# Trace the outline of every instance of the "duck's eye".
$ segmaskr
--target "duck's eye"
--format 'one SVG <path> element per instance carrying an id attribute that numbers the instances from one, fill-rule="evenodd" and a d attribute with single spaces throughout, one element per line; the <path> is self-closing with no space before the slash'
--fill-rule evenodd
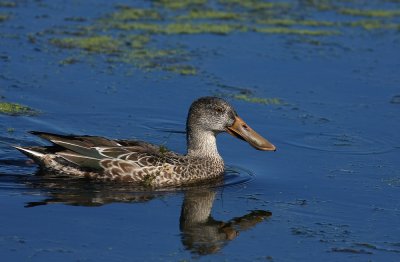
<path id="1" fill-rule="evenodd" d="M 223 113 L 224 111 L 225 110 L 221 107 L 215 107 L 215 111 L 219 113 Z"/>

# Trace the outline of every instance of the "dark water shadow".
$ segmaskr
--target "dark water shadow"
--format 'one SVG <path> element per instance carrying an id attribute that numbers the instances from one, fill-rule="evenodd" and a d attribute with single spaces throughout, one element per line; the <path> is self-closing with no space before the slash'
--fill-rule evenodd
<path id="1" fill-rule="evenodd" d="M 183 194 L 183 200 L 180 217 L 180 229 L 181 241 L 185 249 L 196 255 L 204 255 L 216 253 L 231 241 L 237 238 L 240 232 L 250 229 L 271 216 L 271 212 L 264 210 L 253 210 L 239 217 L 234 217 L 226 221 L 215 220 L 211 213 L 214 201 L 217 193 L 228 187 L 241 186 L 251 180 L 253 176 L 250 172 L 238 167 L 230 167 L 226 171 L 224 177 L 218 180 L 210 181 L 194 186 L 153 190 L 138 185 L 99 181 L 98 182 L 91 180 L 44 173 L 39 172 L 34 175 L 20 175 L 0 174 L 0 190 L 7 190 L 26 195 L 43 195 L 45 199 L 26 203 L 25 207 L 30 208 L 54 204 L 62 204 L 74 206 L 97 207 L 113 203 L 144 203 L 156 199 L 161 199 L 172 195 Z"/>

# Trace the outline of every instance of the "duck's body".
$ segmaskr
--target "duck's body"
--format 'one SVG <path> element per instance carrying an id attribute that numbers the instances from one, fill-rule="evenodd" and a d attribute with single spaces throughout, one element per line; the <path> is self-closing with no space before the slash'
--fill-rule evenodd
<path id="1" fill-rule="evenodd" d="M 192 157 L 188 155 L 181 155 L 168 151 L 163 147 L 159 147 L 155 145 L 141 141 L 111 140 L 102 137 L 84 136 L 62 136 L 48 133 L 34 132 L 30 132 L 52 142 L 56 145 L 55 146 L 43 147 L 16 147 L 21 151 L 28 155 L 48 171 L 79 177 L 83 177 L 113 181 L 134 182 L 155 187 L 187 184 L 218 177 L 224 170 L 224 165 L 223 160 L 219 157 L 206 156 L 204 157 Z"/>
<path id="2" fill-rule="evenodd" d="M 189 184 L 219 177 L 224 173 L 224 163 L 218 152 L 216 144 L 216 134 L 226 131 L 235 136 L 247 141 L 256 148 L 262 150 L 275 150 L 274 146 L 256 133 L 239 118 L 234 110 L 228 103 L 221 99 L 212 97 L 205 97 L 195 101 L 190 108 L 187 123 L 187 141 L 188 149 L 186 155 L 180 155 L 166 150 L 165 148 L 141 141 L 115 140 L 92 136 L 66 136 L 40 132 L 30 132 L 52 142 L 54 146 L 42 147 L 15 147 L 34 160 L 44 169 L 55 172 L 73 176 L 115 181 L 134 182 L 153 187 L 176 186 Z"/>

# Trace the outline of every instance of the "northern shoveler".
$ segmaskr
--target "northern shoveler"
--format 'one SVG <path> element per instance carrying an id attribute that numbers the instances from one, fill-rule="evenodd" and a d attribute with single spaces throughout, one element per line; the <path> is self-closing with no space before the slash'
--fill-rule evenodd
<path id="1" fill-rule="evenodd" d="M 222 132 L 226 132 L 247 142 L 256 149 L 261 150 L 275 151 L 275 146 L 251 129 L 237 114 L 232 106 L 222 99 L 214 97 L 203 97 L 193 102 L 189 110 L 186 127 L 187 139 L 187 155 L 182 155 L 168 151 L 164 147 L 151 144 L 146 142 L 133 140 L 115 140 L 94 136 L 86 136 L 60 135 L 35 131 L 30 133 L 52 142 L 53 146 L 39 147 L 26 147 L 14 146 L 19 150 L 39 164 L 43 170 L 74 176 L 115 181 L 132 182 L 152 187 L 160 187 L 185 185 L 219 177 L 224 173 L 224 163 L 218 152 L 216 142 L 216 135 Z"/>

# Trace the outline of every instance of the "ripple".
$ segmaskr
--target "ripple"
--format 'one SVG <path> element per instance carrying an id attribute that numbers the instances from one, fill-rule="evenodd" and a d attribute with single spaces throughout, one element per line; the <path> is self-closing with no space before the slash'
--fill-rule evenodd
<path id="1" fill-rule="evenodd" d="M 351 134 L 343 133 L 319 133 L 308 132 L 304 133 L 300 133 L 295 135 L 291 135 L 292 138 L 285 143 L 301 148 L 321 151 L 342 153 L 351 154 L 372 154 L 385 153 L 390 151 L 394 149 L 388 142 L 381 140 L 369 138 Z"/>
<path id="2" fill-rule="evenodd" d="M 42 201 L 28 203 L 26 207 L 30 207 L 52 203 L 62 203 L 71 205 L 90 206 L 97 206 L 117 202 L 129 203 L 136 202 L 144 202 L 168 194 L 172 194 L 194 190 L 213 190 L 228 187 L 240 186 L 249 182 L 253 179 L 254 175 L 249 171 L 237 166 L 229 166 L 221 179 L 206 181 L 195 185 L 176 187 L 162 188 L 153 190 L 136 184 L 97 181 L 67 176 L 44 174 L 23 174 L 25 175 L 0 173 L 0 195 L 17 194 L 23 195 L 42 196 L 46 199 Z"/>
<path id="3" fill-rule="evenodd" d="M 180 122 L 169 120 L 153 118 L 153 119 L 149 120 L 147 119 L 140 122 L 142 122 L 141 126 L 145 128 L 145 129 L 168 133 L 185 134 L 186 134 L 185 130 L 185 126 Z"/>
<path id="4" fill-rule="evenodd" d="M 248 183 L 254 179 L 254 174 L 249 170 L 236 166 L 227 166 L 224 176 L 224 182 L 222 186 L 225 187 L 236 186 Z"/>

